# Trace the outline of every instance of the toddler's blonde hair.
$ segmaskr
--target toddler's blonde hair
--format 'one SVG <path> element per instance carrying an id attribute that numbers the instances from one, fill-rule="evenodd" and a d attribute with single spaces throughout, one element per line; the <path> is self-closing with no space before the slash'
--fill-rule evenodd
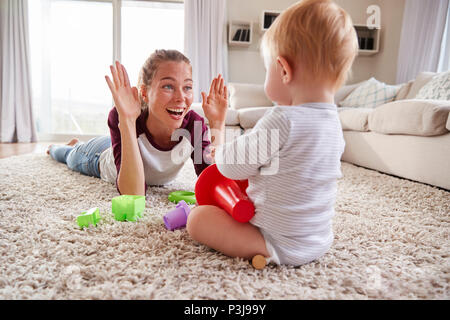
<path id="1" fill-rule="evenodd" d="M 304 76 L 333 82 L 335 91 L 344 84 L 349 74 L 350 69 L 358 50 L 357 36 L 351 18 L 348 13 L 331 0 L 305 0 L 294 4 L 280 14 L 265 33 L 262 39 L 262 54 L 273 59 L 282 55 L 295 70 L 298 60 L 303 67 L 302 72 Z"/>

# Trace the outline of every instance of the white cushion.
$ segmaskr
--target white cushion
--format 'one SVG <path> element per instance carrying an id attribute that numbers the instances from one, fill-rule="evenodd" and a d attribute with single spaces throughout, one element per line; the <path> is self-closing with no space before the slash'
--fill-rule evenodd
<path id="1" fill-rule="evenodd" d="M 239 126 L 225 126 L 225 139 L 227 139 L 229 137 L 234 137 L 234 138 L 238 137 L 244 133 L 244 130 Z M 210 129 L 207 132 L 207 136 L 210 142 L 211 140 L 211 130 L 209 126 L 209 125 L 206 126 Z"/>
<path id="2" fill-rule="evenodd" d="M 359 86 L 348 95 L 344 100 L 340 102 L 340 107 L 354 107 L 373 108 L 391 101 L 394 99 L 401 86 L 400 85 L 394 86 L 388 85 L 384 83 L 379 81 L 372 77 Z"/>
<path id="3" fill-rule="evenodd" d="M 273 102 L 269 99 L 267 97 L 264 90 L 264 85 L 251 84 L 237 83 L 229 83 L 228 86 L 229 91 L 229 95 L 230 107 L 237 110 L 243 108 L 255 107 L 266 106 L 274 106 Z"/>
<path id="4" fill-rule="evenodd" d="M 240 126 L 245 129 L 252 128 L 253 128 L 259 119 L 263 117 L 266 112 L 272 108 L 273 107 L 253 107 L 251 108 L 247 108 L 238 110 Z"/>
<path id="5" fill-rule="evenodd" d="M 228 108 L 225 123 L 225 125 L 230 126 L 234 126 L 239 125 L 239 119 L 237 110 L 234 110 L 230 108 Z M 192 103 L 191 108 L 193 110 L 197 113 L 204 118 L 206 124 L 210 123 L 209 122 L 207 118 L 205 117 L 204 112 L 202 108 L 202 104 L 200 103 Z"/>
<path id="6" fill-rule="evenodd" d="M 434 136 L 443 134 L 448 132 L 446 125 L 450 110 L 450 101 L 436 100 L 423 100 L 415 99 L 413 100 L 402 100 L 389 103 L 376 108 L 369 114 L 368 121 L 369 130 L 379 133 L 388 134 L 403 134 L 421 136 Z"/>
<path id="7" fill-rule="evenodd" d="M 405 99 L 414 99 L 421 88 L 433 78 L 436 73 L 432 72 L 422 72 L 417 75 L 417 76 L 413 83 L 409 92 Z"/>
<path id="8" fill-rule="evenodd" d="M 225 129 L 225 134 L 224 139 L 225 137 L 224 143 L 227 143 L 232 141 L 244 133 L 244 130 L 239 126 L 226 126 Z"/>
<path id="9" fill-rule="evenodd" d="M 394 100 L 396 100 L 394 101 L 406 99 L 411 89 L 414 80 L 409 81 L 409 82 L 402 84 Z"/>
<path id="10" fill-rule="evenodd" d="M 362 81 L 364 82 L 361 82 L 349 85 L 345 85 L 340 88 L 340 90 L 339 88 L 335 94 L 334 99 L 335 104 L 337 105 L 343 100 L 360 85 L 366 81 Z"/>
<path id="11" fill-rule="evenodd" d="M 344 131 L 348 130 L 365 132 L 369 131 L 368 128 L 368 117 L 369 113 L 373 111 L 373 108 L 339 108 L 339 116 L 341 123 L 342 128 Z"/>
<path id="12" fill-rule="evenodd" d="M 450 71 L 440 73 L 436 75 L 420 89 L 415 98 L 418 99 L 423 99 L 446 100 L 450 100 Z"/>
<path id="13" fill-rule="evenodd" d="M 447 128 L 450 132 L 450 111 L 449 114 L 447 118 L 446 126 L 446 130 Z"/>

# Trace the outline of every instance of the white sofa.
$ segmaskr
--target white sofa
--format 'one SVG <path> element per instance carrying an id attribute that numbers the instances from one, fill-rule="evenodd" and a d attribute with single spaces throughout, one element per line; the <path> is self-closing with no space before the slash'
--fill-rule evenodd
<path id="1" fill-rule="evenodd" d="M 338 107 L 341 122 L 346 146 L 342 159 L 343 161 L 389 174 L 450 190 L 450 100 L 416 99 L 418 92 L 437 74 L 425 72 L 418 75 L 416 79 L 398 86 L 396 93 L 392 100 L 372 108 L 362 108 L 358 106 L 350 108 Z M 251 129 L 256 123 L 273 104 L 265 95 L 262 85 L 229 83 L 230 95 L 229 100 L 230 104 L 226 121 L 227 128 L 239 130 L 239 135 Z M 336 93 L 335 102 L 339 107 L 342 102 L 348 101 L 351 94 L 365 82 L 344 86 Z M 192 108 L 199 113 L 203 114 L 201 107 L 198 103 Z"/>

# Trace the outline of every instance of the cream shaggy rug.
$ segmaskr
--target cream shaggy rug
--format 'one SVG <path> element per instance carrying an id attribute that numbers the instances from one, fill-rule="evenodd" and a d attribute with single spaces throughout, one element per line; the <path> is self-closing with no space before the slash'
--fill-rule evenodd
<path id="1" fill-rule="evenodd" d="M 270 266 L 261 271 L 254 270 L 246 260 L 229 258 L 191 240 L 185 229 L 173 232 L 166 230 L 161 217 L 176 205 L 167 201 L 168 193 L 177 190 L 194 190 L 195 174 L 191 163 L 187 164 L 175 182 L 166 186 L 149 189 L 143 218 L 137 222 L 118 222 L 111 215 L 111 199 L 118 195 L 114 186 L 95 178 L 83 176 L 52 160 L 47 155 L 29 154 L 0 160 L 0 299 L 262 299 L 450 299 L 450 262 L 449 255 L 450 193 L 433 187 L 397 178 L 343 163 L 342 168 L 344 176 L 340 181 L 334 221 L 335 241 L 330 251 L 318 261 L 297 268 L 286 266 Z M 92 207 L 99 207 L 104 218 L 98 227 L 80 230 L 75 221 L 77 215 Z"/>

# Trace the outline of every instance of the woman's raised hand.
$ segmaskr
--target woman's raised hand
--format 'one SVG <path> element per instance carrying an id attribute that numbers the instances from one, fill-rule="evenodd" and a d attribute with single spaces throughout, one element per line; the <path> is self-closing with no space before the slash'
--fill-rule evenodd
<path id="1" fill-rule="evenodd" d="M 207 97 L 205 92 L 201 92 L 202 96 L 202 107 L 206 117 L 210 124 L 211 128 L 219 128 L 225 126 L 225 121 L 228 104 L 228 97 L 227 88 L 224 84 L 224 80 L 219 73 L 219 76 L 213 79 L 210 88 L 209 94 Z"/>
<path id="2" fill-rule="evenodd" d="M 135 121 L 139 116 L 141 112 L 141 105 L 139 100 L 137 88 L 130 86 L 128 75 L 124 67 L 120 62 L 116 61 L 115 67 L 111 65 L 110 68 L 113 81 L 111 81 L 109 77 L 105 76 L 106 81 L 109 87 L 112 94 L 117 111 L 120 119 L 131 120 Z"/>

